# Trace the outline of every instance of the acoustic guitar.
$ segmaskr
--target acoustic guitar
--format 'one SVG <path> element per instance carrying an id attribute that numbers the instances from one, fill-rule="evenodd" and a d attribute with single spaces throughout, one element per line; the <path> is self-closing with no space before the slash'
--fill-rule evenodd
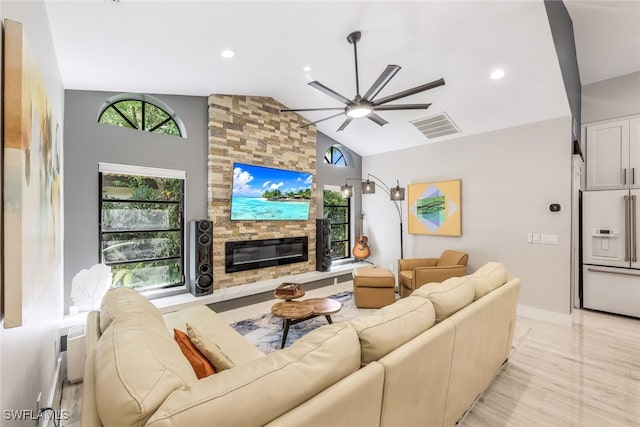
<path id="1" fill-rule="evenodd" d="M 359 260 L 367 259 L 370 255 L 370 249 L 368 245 L 368 237 L 364 235 L 363 230 L 363 219 L 364 215 L 362 212 L 360 215 L 360 234 L 356 238 L 356 243 L 352 249 L 352 253 L 355 258 Z"/>

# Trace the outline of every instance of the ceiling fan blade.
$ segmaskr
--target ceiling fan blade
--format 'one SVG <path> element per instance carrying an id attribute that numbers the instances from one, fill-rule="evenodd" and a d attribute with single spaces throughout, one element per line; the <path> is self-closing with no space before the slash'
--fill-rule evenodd
<path id="1" fill-rule="evenodd" d="M 294 109 L 281 109 L 280 112 L 295 112 L 314 111 L 325 111 L 340 110 L 344 111 L 344 107 L 334 107 L 332 108 L 314 108 Z"/>
<path id="2" fill-rule="evenodd" d="M 340 101 L 346 104 L 352 103 L 353 101 L 340 94 L 331 89 L 317 81 L 312 81 L 307 84 L 311 86 Z"/>
<path id="3" fill-rule="evenodd" d="M 395 75 L 402 67 L 395 65 L 388 65 L 386 68 L 365 94 L 363 98 L 368 101 L 372 101 L 377 95 Z"/>
<path id="4" fill-rule="evenodd" d="M 339 131 L 341 131 L 345 129 L 351 122 L 353 120 L 351 117 L 347 117 L 340 127 L 336 130 Z"/>
<path id="5" fill-rule="evenodd" d="M 337 114 L 323 118 L 314 122 L 302 125 L 300 128 L 304 128 L 318 123 L 323 121 L 331 119 L 337 117 L 341 115 L 344 115 L 344 112 L 342 112 Z"/>
<path id="6" fill-rule="evenodd" d="M 373 105 L 376 106 L 415 94 L 444 85 L 445 83 L 444 79 L 441 79 L 412 88 L 389 96 L 385 97 L 373 102 Z"/>
<path id="7" fill-rule="evenodd" d="M 388 123 L 388 122 L 381 117 L 374 113 L 372 113 L 366 117 L 371 120 L 377 124 L 381 126 L 382 126 Z"/>
<path id="8" fill-rule="evenodd" d="M 427 109 L 431 106 L 431 102 L 427 104 L 412 104 L 390 105 L 385 105 L 375 106 L 374 109 L 376 111 L 382 111 L 405 110 L 412 110 Z"/>

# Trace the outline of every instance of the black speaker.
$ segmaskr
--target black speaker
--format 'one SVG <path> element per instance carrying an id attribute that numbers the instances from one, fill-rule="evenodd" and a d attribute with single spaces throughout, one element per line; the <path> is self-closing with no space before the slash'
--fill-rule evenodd
<path id="1" fill-rule="evenodd" d="M 331 222 L 329 218 L 316 219 L 316 267 L 317 271 L 329 271 L 331 266 Z"/>
<path id="2" fill-rule="evenodd" d="M 190 270 L 189 291 L 195 296 L 199 296 L 211 294 L 213 290 L 213 245 L 213 225 L 211 221 L 207 220 L 190 221 Z"/>

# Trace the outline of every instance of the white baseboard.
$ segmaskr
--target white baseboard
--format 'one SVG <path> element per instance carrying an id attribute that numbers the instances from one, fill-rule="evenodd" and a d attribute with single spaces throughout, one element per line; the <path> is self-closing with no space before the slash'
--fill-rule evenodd
<path id="1" fill-rule="evenodd" d="M 564 314 L 545 310 L 528 306 L 518 305 L 516 310 L 518 316 L 544 321 L 565 326 L 570 326 L 572 323 L 572 318 L 571 314 Z"/>
<path id="2" fill-rule="evenodd" d="M 42 407 L 47 407 L 52 408 L 56 411 L 60 411 L 56 404 L 54 404 L 54 400 L 59 397 L 59 390 L 60 374 L 62 361 L 62 357 L 58 356 L 56 361 L 56 365 L 51 383 L 51 387 L 48 394 L 43 402 L 41 402 Z M 52 418 L 48 416 L 41 418 L 38 424 L 38 427 L 54 427 L 55 425 Z"/>

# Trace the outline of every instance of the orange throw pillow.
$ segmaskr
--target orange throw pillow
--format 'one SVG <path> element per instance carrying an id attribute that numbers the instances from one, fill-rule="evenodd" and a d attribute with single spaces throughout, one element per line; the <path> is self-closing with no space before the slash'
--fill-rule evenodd
<path id="1" fill-rule="evenodd" d="M 197 377 L 199 379 L 206 377 L 215 373 L 215 370 L 213 366 L 208 360 L 194 345 L 187 334 L 177 329 L 174 329 L 174 338 L 185 356 L 192 366 Z"/>

